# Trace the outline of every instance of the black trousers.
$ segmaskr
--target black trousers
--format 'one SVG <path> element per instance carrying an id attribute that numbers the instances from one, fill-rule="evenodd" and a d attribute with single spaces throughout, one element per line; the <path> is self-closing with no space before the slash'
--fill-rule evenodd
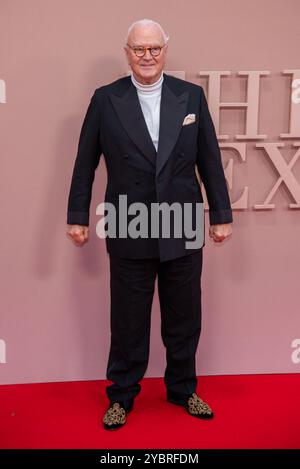
<path id="1" fill-rule="evenodd" d="M 106 392 L 109 399 L 127 401 L 137 396 L 141 389 L 140 381 L 143 377 L 148 366 L 150 337 L 151 313 L 156 276 L 158 276 L 158 288 L 161 316 L 161 335 L 166 351 L 166 367 L 164 377 L 167 394 L 180 398 L 196 391 L 197 383 L 195 357 L 201 330 L 201 297 L 202 249 L 177 259 L 161 262 L 159 258 L 139 259 L 131 259 L 109 256 L 110 262 L 110 277 L 111 313 L 110 317 L 111 333 L 111 340 L 106 377 L 114 383 L 106 387 Z"/>

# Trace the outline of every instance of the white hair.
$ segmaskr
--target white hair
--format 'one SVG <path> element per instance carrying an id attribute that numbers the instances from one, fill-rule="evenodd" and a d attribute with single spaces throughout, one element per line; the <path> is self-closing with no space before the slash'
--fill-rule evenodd
<path id="1" fill-rule="evenodd" d="M 128 41 L 128 40 L 130 33 L 135 26 L 147 26 L 152 25 L 158 27 L 162 34 L 165 42 L 166 44 L 169 40 L 169 37 L 164 31 L 161 25 L 157 22 L 150 19 L 145 18 L 140 20 L 133 22 L 128 29 L 127 36 L 126 34 L 125 41 L 125 45 Z"/>

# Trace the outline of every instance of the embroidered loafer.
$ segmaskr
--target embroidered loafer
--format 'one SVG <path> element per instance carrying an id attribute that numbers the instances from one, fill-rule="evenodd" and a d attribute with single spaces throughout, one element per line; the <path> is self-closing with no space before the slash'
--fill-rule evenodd
<path id="1" fill-rule="evenodd" d="M 133 406 L 133 401 L 127 406 L 124 405 L 123 401 L 111 401 L 109 406 L 105 413 L 102 421 L 103 425 L 106 430 L 115 430 L 123 426 L 126 422 L 126 415 L 132 410 Z"/>
<path id="2" fill-rule="evenodd" d="M 184 406 L 189 414 L 198 418 L 205 419 L 211 419 L 214 415 L 212 410 L 210 406 L 201 399 L 196 393 L 192 393 L 185 398 L 177 399 L 170 395 L 167 396 L 167 401 L 172 403 L 178 405 Z"/>

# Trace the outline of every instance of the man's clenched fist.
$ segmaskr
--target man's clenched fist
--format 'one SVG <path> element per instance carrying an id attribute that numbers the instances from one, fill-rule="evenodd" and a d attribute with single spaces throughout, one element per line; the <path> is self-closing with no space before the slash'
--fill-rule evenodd
<path id="1" fill-rule="evenodd" d="M 227 223 L 225 224 L 220 224 L 210 225 L 209 230 L 209 236 L 214 239 L 213 240 L 214 242 L 219 243 L 228 238 L 232 233 L 232 223 Z"/>
<path id="2" fill-rule="evenodd" d="M 72 240 L 76 246 L 82 246 L 84 243 L 88 241 L 89 237 L 89 228 L 88 226 L 76 225 L 68 225 L 68 229 L 66 234 L 68 238 Z"/>

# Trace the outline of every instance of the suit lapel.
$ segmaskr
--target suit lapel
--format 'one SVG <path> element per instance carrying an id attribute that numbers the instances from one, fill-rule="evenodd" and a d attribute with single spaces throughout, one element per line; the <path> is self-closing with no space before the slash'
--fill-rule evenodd
<path id="1" fill-rule="evenodd" d="M 186 112 L 189 94 L 188 91 L 185 91 L 177 96 L 177 95 L 173 93 L 169 84 L 168 76 L 164 74 L 164 80 L 162 86 L 160 113 L 160 124 L 156 170 L 156 176 L 161 172 L 171 153 L 179 135 Z"/>
<path id="2" fill-rule="evenodd" d="M 130 76 L 128 77 L 129 85 L 125 92 L 121 95 L 110 93 L 110 99 L 123 126 L 129 136 L 144 155 L 156 169 L 156 176 L 160 173 L 170 155 L 173 148 L 179 135 L 184 117 L 186 113 L 189 92 L 185 91 L 177 96 L 171 89 L 168 75 L 164 74 L 164 79 L 162 85 L 160 112 L 160 123 L 158 149 L 157 153 L 153 143 L 145 120 L 136 89 L 131 80 Z"/>
<path id="3" fill-rule="evenodd" d="M 155 166 L 156 156 L 156 150 L 148 130 L 135 86 L 131 82 L 130 76 L 130 85 L 127 90 L 121 97 L 114 94 L 110 94 L 111 101 L 124 128 L 131 139 L 150 162 Z"/>

